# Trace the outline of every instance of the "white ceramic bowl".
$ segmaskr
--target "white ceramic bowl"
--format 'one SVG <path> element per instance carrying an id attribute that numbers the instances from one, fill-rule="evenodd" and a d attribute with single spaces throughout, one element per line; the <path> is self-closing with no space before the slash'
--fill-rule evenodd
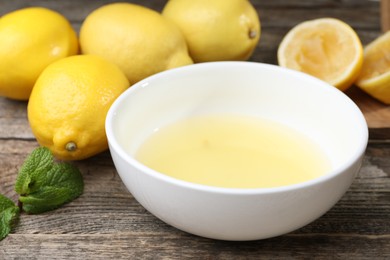
<path id="1" fill-rule="evenodd" d="M 132 86 L 115 101 L 107 115 L 106 128 L 110 151 L 117 170 L 126 187 L 141 205 L 161 220 L 181 230 L 204 237 L 226 240 L 249 240 L 262 239 L 280 235 L 297 229 L 313 221 L 325 213 L 339 200 L 349 187 L 360 167 L 368 139 L 367 125 L 361 111 L 347 96 L 335 88 L 319 80 L 305 74 L 272 65 L 248 62 L 213 62 L 187 66 L 163 72 L 150 77 Z M 303 183 L 276 188 L 242 189 L 219 188 L 195 184 L 172 178 L 148 168 L 136 160 L 132 155 L 142 143 L 155 129 L 180 119 L 194 115 L 231 112 L 271 119 L 283 123 L 304 133 L 318 143 L 330 158 L 333 170 L 324 176 Z"/>

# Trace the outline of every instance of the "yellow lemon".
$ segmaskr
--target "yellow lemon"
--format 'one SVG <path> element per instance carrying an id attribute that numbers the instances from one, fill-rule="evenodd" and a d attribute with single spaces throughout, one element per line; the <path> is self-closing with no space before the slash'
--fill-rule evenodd
<path id="1" fill-rule="evenodd" d="M 364 58 L 363 67 L 361 72 L 355 84 L 373 97 L 377 99 L 386 104 L 390 104 L 390 35 L 390 30 L 376 39 L 365 47 L 364 52 Z"/>
<path id="2" fill-rule="evenodd" d="M 184 37 L 177 26 L 164 18 L 157 12 L 148 8 L 133 4 L 127 3 L 115 3 L 102 6 L 89 14 L 83 23 L 80 30 L 80 45 L 83 54 L 95 54 L 103 57 L 119 66 L 132 84 L 146 77 L 161 71 L 193 63 L 189 56 Z"/>
<path id="3" fill-rule="evenodd" d="M 78 50 L 78 42 L 76 34 L 67 19 L 57 12 L 45 8 L 37 7 L 31 7 L 11 12 L 0 18 L 0 95 L 13 99 L 24 100 L 28 99 L 34 84 L 39 75 L 47 65 L 61 58 L 76 54 Z"/>
<path id="4" fill-rule="evenodd" d="M 195 62 L 200 62 L 230 60 L 247 60 L 252 54 L 256 47 L 260 37 L 260 20 L 257 12 L 248 0 L 196 0 L 192 1 L 184 0 L 170 0 L 163 9 L 162 14 L 177 24 L 185 35 L 189 50 L 191 56 Z"/>
<path id="5" fill-rule="evenodd" d="M 279 65 L 285 67 L 308 73 L 327 82 L 343 91 L 350 87 L 359 75 L 363 61 L 363 48 L 360 39 L 354 30 L 348 25 L 340 20 L 332 18 L 321 18 L 300 23 L 290 30 L 282 40 L 279 46 L 277 56 Z"/>
<path id="6" fill-rule="evenodd" d="M 108 146 L 105 131 L 105 118 L 109 108 L 115 99 L 130 86 L 126 77 L 118 67 L 100 57 L 92 55 L 77 55 L 62 59 L 51 64 L 42 72 L 33 88 L 28 104 L 28 118 L 32 131 L 40 145 L 48 147 L 57 158 L 65 160 L 79 160 L 89 157 L 105 150 Z"/>

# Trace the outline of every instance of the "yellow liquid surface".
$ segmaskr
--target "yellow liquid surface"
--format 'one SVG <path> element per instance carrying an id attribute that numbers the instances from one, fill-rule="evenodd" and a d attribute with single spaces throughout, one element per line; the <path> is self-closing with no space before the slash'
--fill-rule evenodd
<path id="1" fill-rule="evenodd" d="M 224 116 L 218 115 L 189 118 L 164 127 L 152 134 L 141 146 L 135 156 L 140 162 L 157 171 L 175 178 L 189 182 L 211 186 L 230 188 L 258 188 L 275 187 L 299 183 L 321 176 L 331 169 L 331 163 L 318 145 L 297 131 L 278 123 L 253 117 L 233 116 Z"/>

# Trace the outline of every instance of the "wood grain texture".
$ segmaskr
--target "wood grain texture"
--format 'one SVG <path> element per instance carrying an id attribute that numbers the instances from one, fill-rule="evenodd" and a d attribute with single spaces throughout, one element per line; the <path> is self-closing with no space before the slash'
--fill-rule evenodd
<path id="1" fill-rule="evenodd" d="M 390 28 L 390 1 L 388 0 L 381 0 L 380 6 L 381 22 L 381 26 L 382 32 L 387 32 Z"/>
<path id="2" fill-rule="evenodd" d="M 347 93 L 362 109 L 369 123 L 371 138 L 361 170 L 348 191 L 334 207 L 319 219 L 304 227 L 291 233 L 271 239 L 246 242 L 231 242 L 212 240 L 194 236 L 178 230 L 162 222 L 145 210 L 124 187 L 115 169 L 110 155 L 107 151 L 86 160 L 74 162 L 82 171 L 85 182 L 85 191 L 81 197 L 57 210 L 38 215 L 22 214 L 19 224 L 6 239 L 0 242 L 0 259 L 188 259 L 390 259 L 390 124 L 388 107 L 374 100 L 354 86 Z M 253 0 L 252 2 L 260 14 L 262 25 L 262 34 L 260 42 L 250 61 L 276 64 L 276 53 L 279 42 L 291 27 L 304 20 L 328 16 L 340 18 L 353 25 L 365 45 L 380 35 L 379 2 L 363 0 L 294 0 L 290 1 L 278 0 L 269 1 Z M 18 170 L 28 153 L 38 146 L 29 127 L 26 114 L 27 102 L 14 101 L 0 97 L 0 193 L 7 195 L 16 201 L 17 197 L 13 187 Z M 102 5 L 114 1 L 104 0 L 86 1 L 70 0 L 66 1 L 38 0 L 29 1 L 15 0 L 13 1 L 0 1 L 0 15 L 27 6 L 43 6 L 57 10 L 69 18 L 75 29 L 79 30 L 81 23 L 89 12 Z M 165 2 L 161 0 L 145 1 L 131 1 L 160 11 Z"/>

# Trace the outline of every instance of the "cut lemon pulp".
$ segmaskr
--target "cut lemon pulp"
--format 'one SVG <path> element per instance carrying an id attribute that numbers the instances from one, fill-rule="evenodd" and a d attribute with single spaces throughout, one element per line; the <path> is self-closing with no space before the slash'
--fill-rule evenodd
<path id="1" fill-rule="evenodd" d="M 360 39 L 354 30 L 348 25 L 342 21 L 332 18 L 322 18 L 303 22 L 297 25 L 289 31 L 280 44 L 278 50 L 278 62 L 280 66 L 304 72 L 323 80 L 343 91 L 350 87 L 359 75 L 363 62 L 363 48 Z"/>
<path id="2" fill-rule="evenodd" d="M 390 31 L 380 36 L 375 40 L 366 46 L 364 50 L 364 61 L 362 70 L 356 82 L 356 85 L 369 94 L 375 98 L 386 104 L 390 104 Z"/>

